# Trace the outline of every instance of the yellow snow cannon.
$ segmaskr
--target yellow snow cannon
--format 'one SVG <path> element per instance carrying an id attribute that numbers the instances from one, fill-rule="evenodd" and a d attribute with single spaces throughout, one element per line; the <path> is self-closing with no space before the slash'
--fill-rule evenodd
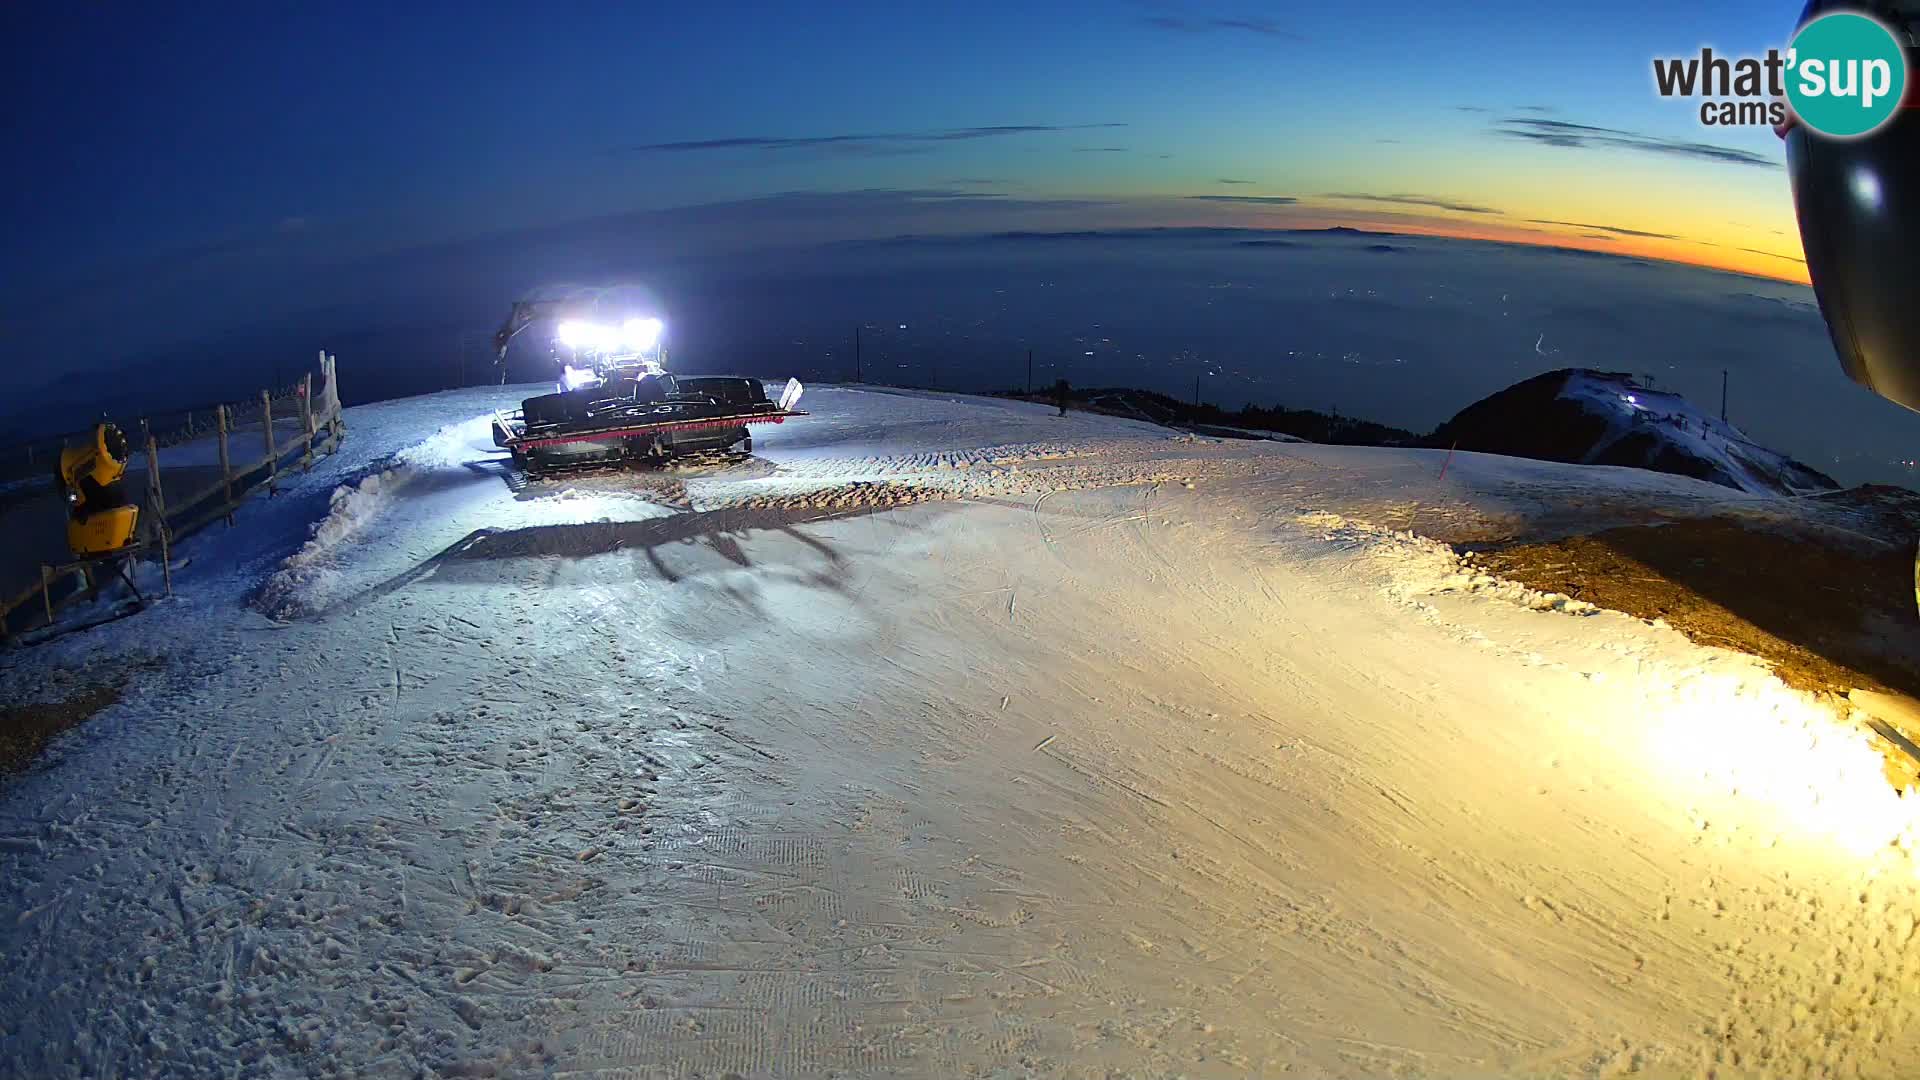
<path id="1" fill-rule="evenodd" d="M 87 445 L 65 448 L 60 456 L 58 479 L 70 509 L 67 530 L 70 548 L 76 557 L 85 558 L 110 554 L 133 544 L 140 509 L 126 498 L 123 482 L 129 458 L 129 443 L 124 433 L 115 425 L 105 422 L 97 424 Z"/>

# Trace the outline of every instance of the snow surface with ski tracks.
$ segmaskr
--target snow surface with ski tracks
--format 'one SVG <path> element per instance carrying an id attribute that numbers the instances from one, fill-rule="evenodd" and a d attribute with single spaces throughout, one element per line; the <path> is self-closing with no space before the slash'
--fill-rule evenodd
<path id="1" fill-rule="evenodd" d="M 1457 455 L 1364 449 L 1196 438 L 1146 424 L 985 399 L 821 386 L 807 393 L 808 418 L 758 430 L 752 460 L 514 484 L 488 441 L 485 413 L 524 395 L 518 387 L 467 391 L 351 409 L 344 451 L 181 550 L 175 598 L 135 618 L 0 657 L 0 683 L 13 696 L 152 653 L 120 703 L 57 742 L 39 766 L 0 788 L 0 1071 L 17 1076 L 1324 1076 L 1905 1075 L 1919 1050 L 1913 802 L 1894 795 L 1860 732 L 1743 656 L 1694 646 L 1667 628 L 1483 577 L 1422 534 L 1695 512 L 1796 513 L 1793 504 L 1651 473 Z"/>

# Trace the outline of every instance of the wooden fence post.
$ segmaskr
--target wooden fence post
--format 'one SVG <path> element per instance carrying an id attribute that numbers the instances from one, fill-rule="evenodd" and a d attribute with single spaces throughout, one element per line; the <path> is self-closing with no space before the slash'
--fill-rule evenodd
<path id="1" fill-rule="evenodd" d="M 345 431 L 343 412 L 344 408 L 339 389 L 337 371 L 337 356 L 328 353 L 327 380 L 330 398 L 334 405 L 332 416 L 334 445 L 337 447 L 339 440 Z"/>
<path id="2" fill-rule="evenodd" d="M 231 528 L 233 522 L 233 496 L 232 475 L 229 448 L 229 428 L 227 408 L 222 404 L 216 407 L 219 461 L 223 477 L 223 505 L 227 508 L 226 521 Z"/>
<path id="3" fill-rule="evenodd" d="M 168 527 L 156 440 L 147 423 L 143 420 L 143 427 L 146 431 L 146 451 L 148 478 L 149 505 L 155 519 L 156 536 L 160 539 L 164 553 L 167 542 Z"/>
<path id="4" fill-rule="evenodd" d="M 153 500 L 150 504 L 156 511 L 160 522 L 159 537 L 165 594 L 170 598 L 173 594 L 171 577 L 170 532 L 166 524 L 164 503 L 160 498 L 160 492 L 156 489 L 153 494 Z"/>
<path id="5" fill-rule="evenodd" d="M 154 440 L 154 430 L 144 421 L 140 421 L 140 427 L 146 428 L 146 506 L 154 518 L 154 534 L 159 542 L 159 577 L 167 583 L 167 596 L 173 596 L 173 539 L 169 534 L 172 528 L 167 528 L 167 496 L 159 484 L 159 445 Z"/>
<path id="6" fill-rule="evenodd" d="M 303 472 L 310 472 L 313 461 L 313 444 L 315 433 L 315 422 L 311 397 L 312 389 L 312 374 L 308 373 L 302 376 L 300 392 L 305 445 L 302 462 Z"/>
<path id="7" fill-rule="evenodd" d="M 264 388 L 261 392 L 263 416 L 264 441 L 267 454 L 268 484 L 270 496 L 277 494 L 277 455 L 275 444 L 271 403 L 271 391 Z"/>
<path id="8" fill-rule="evenodd" d="M 330 423 L 331 417 L 316 414 L 314 410 L 311 376 L 309 376 L 307 399 L 307 405 L 309 416 L 308 429 L 310 433 L 317 433 L 318 428 L 323 425 L 328 426 L 330 447 L 332 436 Z M 331 390 L 332 378 L 328 363 L 328 355 L 325 349 L 317 350 L 320 379 L 323 390 Z M 310 435 L 309 444 L 309 459 L 312 452 L 312 440 Z"/>

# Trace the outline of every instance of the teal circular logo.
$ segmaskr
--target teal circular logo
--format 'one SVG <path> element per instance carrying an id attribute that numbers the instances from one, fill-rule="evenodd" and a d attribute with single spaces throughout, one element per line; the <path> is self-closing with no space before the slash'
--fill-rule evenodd
<path id="1" fill-rule="evenodd" d="M 1787 99 L 1796 115 L 1812 130 L 1831 137 L 1848 138 L 1869 134 L 1886 123 L 1900 106 L 1906 90 L 1907 65 L 1903 45 L 1891 30 L 1873 18 L 1853 12 L 1835 12 L 1810 21 L 1794 36 L 1788 55 Z"/>

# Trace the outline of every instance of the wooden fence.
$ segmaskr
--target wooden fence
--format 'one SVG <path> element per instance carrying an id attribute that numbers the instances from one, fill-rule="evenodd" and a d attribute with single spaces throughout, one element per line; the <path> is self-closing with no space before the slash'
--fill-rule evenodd
<path id="1" fill-rule="evenodd" d="M 331 455 L 345 434 L 335 357 L 323 351 L 319 353 L 320 386 L 316 394 L 313 372 L 304 375 L 296 385 L 291 407 L 300 431 L 282 446 L 275 428 L 274 395 L 264 388 L 260 394 L 260 441 L 256 458 L 235 444 L 234 410 L 223 404 L 212 409 L 220 477 L 196 490 L 168 492 L 165 487 L 158 440 L 151 424 L 143 418 L 135 450 L 144 452 L 147 479 L 138 541 L 131 547 L 108 556 L 42 566 L 39 581 L 11 598 L 0 598 L 0 642 L 35 628 L 36 616 L 51 627 L 61 610 L 99 591 L 102 574 L 117 574 L 144 559 L 158 559 L 165 594 L 172 595 L 171 548 L 175 543 L 218 521 L 234 524 L 234 511 L 255 492 L 277 493 L 281 473 L 295 468 L 310 470 L 317 454 Z M 28 626 L 14 627 L 15 613 L 27 611 Z"/>

